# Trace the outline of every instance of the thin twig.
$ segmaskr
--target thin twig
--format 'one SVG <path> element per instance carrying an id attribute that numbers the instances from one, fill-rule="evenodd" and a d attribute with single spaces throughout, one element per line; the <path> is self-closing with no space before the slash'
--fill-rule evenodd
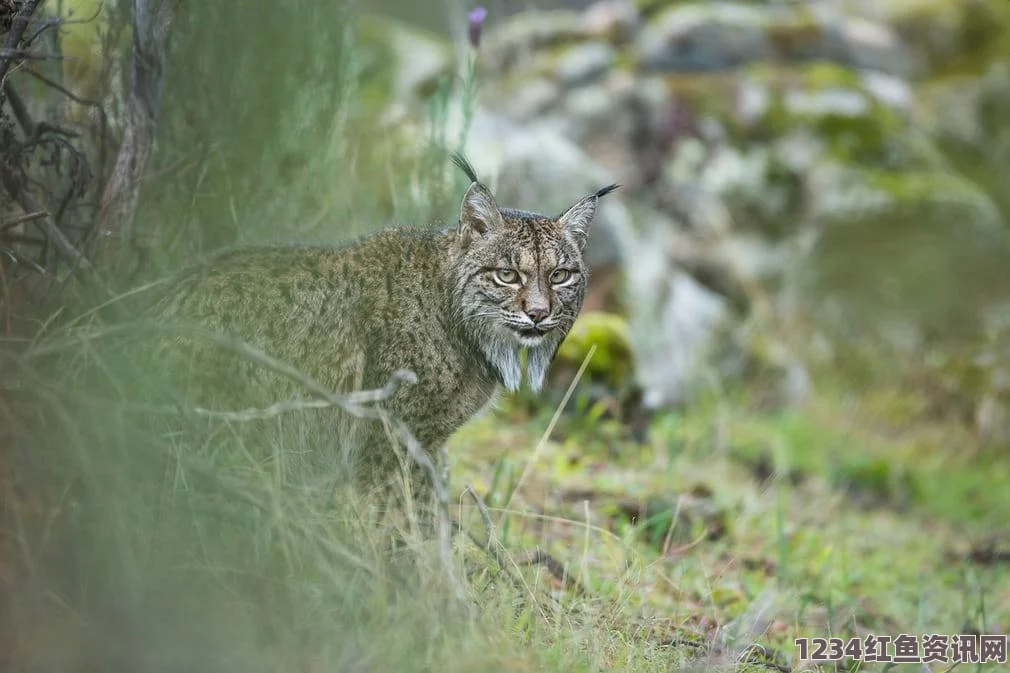
<path id="1" fill-rule="evenodd" d="M 16 217 L 4 223 L 0 224 L 0 233 L 23 223 L 33 221 L 50 215 L 47 211 L 38 211 Z"/>
<path id="2" fill-rule="evenodd" d="M 2 251 L 6 254 L 15 262 L 29 267 L 44 277 L 48 277 L 51 275 L 47 269 L 34 260 L 29 258 L 15 250 L 9 249 L 5 249 Z"/>
<path id="3" fill-rule="evenodd" d="M 56 225 L 49 213 L 37 203 L 31 195 L 22 190 L 12 189 L 17 181 L 5 171 L 0 173 L 0 180 L 8 191 L 15 194 L 18 201 L 24 210 L 28 212 L 36 212 L 45 211 L 45 216 L 34 220 L 42 231 L 53 243 L 58 251 L 65 257 L 78 263 L 81 269 L 88 270 L 94 268 L 89 260 L 79 251 L 73 245 Z"/>
<path id="4" fill-rule="evenodd" d="M 67 25 L 87 24 L 97 19 L 104 7 L 104 2 L 100 2 L 92 15 L 86 18 L 76 19 L 71 19 L 63 17 L 54 17 L 44 20 L 42 27 L 29 37 L 28 42 L 33 42 L 44 32 L 54 27 L 60 27 Z"/>
<path id="5" fill-rule="evenodd" d="M 62 57 L 56 54 L 31 52 L 27 49 L 14 49 L 0 48 L 0 58 L 5 58 L 31 60 L 62 60 Z"/>
<path id="6" fill-rule="evenodd" d="M 104 111 L 100 102 L 83 98 L 73 93 L 73 92 L 54 80 L 38 72 L 31 68 L 25 68 L 24 73 L 38 80 L 61 93 L 77 103 L 86 106 L 96 108 L 104 117 Z"/>

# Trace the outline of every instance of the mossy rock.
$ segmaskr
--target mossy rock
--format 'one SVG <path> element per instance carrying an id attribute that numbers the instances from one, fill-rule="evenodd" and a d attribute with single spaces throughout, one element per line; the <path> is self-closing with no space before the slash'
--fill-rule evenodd
<path id="1" fill-rule="evenodd" d="M 756 62 L 779 63 L 798 63 L 827 60 L 852 67 L 900 76 L 907 74 L 910 64 L 904 45 L 886 24 L 840 15 L 823 16 L 813 12 L 800 3 L 703 2 L 685 2 L 672 4 L 650 12 L 644 28 L 639 32 L 634 49 L 639 67 L 645 71 L 664 72 L 733 70 Z"/>
<path id="2" fill-rule="evenodd" d="M 634 4 L 643 17 L 647 18 L 675 3 L 678 0 L 634 0 Z"/>
<path id="3" fill-rule="evenodd" d="M 563 366 L 579 368 L 594 345 L 596 349 L 587 367 L 586 372 L 592 379 L 618 387 L 628 378 L 632 370 L 632 352 L 629 326 L 625 318 L 616 314 L 599 311 L 584 313 L 578 318 L 568 336 L 561 346 L 556 358 L 557 363 Z"/>
<path id="4" fill-rule="evenodd" d="M 911 90 L 900 80 L 879 74 L 870 76 L 827 61 L 791 65 L 753 64 L 743 69 L 743 77 L 738 73 L 681 73 L 662 75 L 662 81 L 670 96 L 687 106 L 696 114 L 713 118 L 721 122 L 736 143 L 763 142 L 789 134 L 801 128 L 808 129 L 823 142 L 830 153 L 840 160 L 871 163 L 883 161 L 895 145 L 903 141 L 912 95 Z M 740 99 L 745 89 L 751 102 L 744 104 Z"/>
<path id="5" fill-rule="evenodd" d="M 711 116 L 721 120 L 731 119 L 736 106 L 735 97 L 740 76 L 736 73 L 687 73 L 673 73 L 662 75 L 663 82 L 668 92 L 675 100 L 687 104 L 693 112 Z"/>
<path id="6" fill-rule="evenodd" d="M 564 90 L 578 89 L 603 77 L 618 64 L 618 53 L 607 43 L 600 41 L 586 41 L 584 42 L 555 44 L 530 53 L 518 60 L 507 70 L 483 80 L 492 98 L 502 104 L 506 110 L 523 109 L 534 106 L 526 99 L 542 97 L 538 90 L 546 83 L 552 88 L 550 99 L 558 99 Z"/>
<path id="7" fill-rule="evenodd" d="M 529 10 L 512 16 L 488 30 L 481 43 L 477 65 L 481 74 L 493 75 L 512 69 L 517 63 L 547 48 L 570 45 L 588 37 L 582 13 L 574 10 Z"/>
<path id="8" fill-rule="evenodd" d="M 1003 37 L 1010 22 L 1010 5 L 999 0 L 889 0 L 875 5 L 872 13 L 895 30 L 911 51 L 920 71 L 934 75 L 958 73 L 982 73 L 994 50 L 1006 52 L 1006 41 Z M 867 4 L 860 2 L 855 6 L 864 11 Z"/>
<path id="9" fill-rule="evenodd" d="M 792 67 L 754 65 L 746 70 L 751 79 L 768 88 L 768 102 L 764 112 L 750 130 L 737 127 L 739 133 L 754 133 L 780 136 L 799 128 L 809 128 L 824 142 L 828 150 L 840 160 L 872 163 L 882 161 L 905 127 L 905 113 L 895 103 L 883 100 L 863 76 L 849 68 L 826 62 L 818 62 Z"/>

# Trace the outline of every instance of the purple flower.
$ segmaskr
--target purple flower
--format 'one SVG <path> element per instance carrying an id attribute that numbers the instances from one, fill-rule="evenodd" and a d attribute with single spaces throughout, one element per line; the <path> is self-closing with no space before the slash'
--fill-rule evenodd
<path id="1" fill-rule="evenodd" d="M 473 48 L 478 48 L 480 41 L 483 24 L 487 16 L 487 11 L 483 6 L 479 6 L 468 13 L 469 35 L 469 41 Z"/>

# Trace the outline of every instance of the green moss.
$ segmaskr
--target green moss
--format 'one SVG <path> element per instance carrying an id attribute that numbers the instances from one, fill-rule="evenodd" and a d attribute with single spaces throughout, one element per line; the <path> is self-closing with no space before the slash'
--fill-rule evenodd
<path id="1" fill-rule="evenodd" d="M 811 14 L 801 11 L 790 17 L 789 21 L 769 22 L 765 35 L 777 55 L 784 60 L 800 59 L 806 54 L 820 50 L 825 38 L 824 28 Z"/>
<path id="2" fill-rule="evenodd" d="M 642 16 L 648 18 L 653 16 L 662 10 L 681 1 L 679 0 L 635 0 L 635 4 Z"/>
<path id="3" fill-rule="evenodd" d="M 735 73 L 673 73 L 662 77 L 668 92 L 674 99 L 684 103 L 697 113 L 711 115 L 717 119 L 731 121 L 735 111 L 735 99 L 738 77 Z"/>
<path id="4" fill-rule="evenodd" d="M 1007 53 L 1008 45 L 1004 37 L 1010 22 L 1010 8 L 999 0 L 890 0 L 882 4 L 884 19 L 913 51 L 932 75 L 944 75 L 958 73 L 980 74 L 996 53 Z"/>
<path id="5" fill-rule="evenodd" d="M 1000 217 L 987 195 L 971 182 L 954 173 L 932 172 L 866 171 L 865 175 L 868 185 L 884 193 L 899 207 L 926 210 L 947 206 L 958 212 L 965 218 L 959 222 L 979 225 L 996 224 Z"/>
<path id="6" fill-rule="evenodd" d="M 797 67 L 758 66 L 749 70 L 751 75 L 768 86 L 771 94 L 770 103 L 760 125 L 765 131 L 778 136 L 800 127 L 808 127 L 826 143 L 828 149 L 836 158 L 847 161 L 876 163 L 884 160 L 894 139 L 903 130 L 903 120 L 897 111 L 880 103 L 864 89 L 858 74 L 851 70 L 834 64 L 817 62 Z M 843 97 L 846 101 L 863 101 L 856 109 L 847 108 L 830 98 L 831 95 Z M 805 107 L 792 101 L 791 96 L 806 97 L 812 102 Z"/>
<path id="7" fill-rule="evenodd" d="M 587 367 L 586 371 L 593 379 L 619 386 L 630 374 L 632 362 L 629 327 L 625 318 L 616 314 L 596 311 L 584 313 L 578 319 L 560 348 L 557 357 L 558 363 L 579 367 L 595 345 L 596 349 Z"/>
<path id="8" fill-rule="evenodd" d="M 860 88 L 860 75 L 853 70 L 834 63 L 823 61 L 816 61 L 803 66 L 799 74 L 804 85 L 811 88 L 843 87 Z"/>

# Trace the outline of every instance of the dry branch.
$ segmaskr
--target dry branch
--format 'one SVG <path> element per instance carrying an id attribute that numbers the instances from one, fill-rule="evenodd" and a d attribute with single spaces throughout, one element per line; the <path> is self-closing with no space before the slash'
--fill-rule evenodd
<path id="1" fill-rule="evenodd" d="M 11 192 L 16 194 L 18 202 L 27 213 L 42 213 L 42 217 L 33 217 L 32 221 L 39 227 L 42 232 L 53 244 L 62 256 L 77 263 L 81 269 L 90 270 L 92 266 L 88 259 L 70 242 L 56 224 L 52 215 L 38 204 L 32 196 L 23 190 L 18 190 L 8 185 L 13 185 L 13 179 L 8 171 L 2 171 L 0 175 L 0 183 Z"/>
<path id="2" fill-rule="evenodd" d="M 2 3 L 3 43 L 0 47 L 0 192 L 4 221 L 0 221 L 0 263 L 7 265 L 4 271 L 4 290 L 0 295 L 0 311 L 9 325 L 11 312 L 30 314 L 51 292 L 56 291 L 78 270 L 97 271 L 81 247 L 89 234 L 94 231 L 94 208 L 104 173 L 104 161 L 98 161 L 97 182 L 90 154 L 94 150 L 104 157 L 106 137 L 105 113 L 99 103 L 82 99 L 58 82 L 36 71 L 27 61 L 58 60 L 37 42 L 48 29 L 64 24 L 60 17 L 43 18 L 42 0 L 8 0 Z M 48 90 L 97 111 L 102 122 L 97 148 L 87 132 L 76 128 L 64 117 L 35 119 L 34 115 L 62 108 L 48 104 Z M 24 97 L 14 73 L 43 81 L 45 88 Z M 27 222 L 41 233 L 41 239 L 13 229 Z M 57 274 L 57 267 L 66 262 L 71 273 Z M 19 284 L 22 291 L 12 294 L 10 289 Z"/>
<path id="3" fill-rule="evenodd" d="M 35 211 L 6 221 L 0 224 L 0 232 L 2 232 L 24 223 L 51 215 L 46 211 Z"/>
<path id="4" fill-rule="evenodd" d="M 3 56 L 0 56 L 0 84 L 5 83 L 7 75 L 13 63 L 17 58 L 16 52 L 20 51 L 24 35 L 37 9 L 41 4 L 41 0 L 24 0 L 13 19 L 11 28 L 3 47 Z"/>

